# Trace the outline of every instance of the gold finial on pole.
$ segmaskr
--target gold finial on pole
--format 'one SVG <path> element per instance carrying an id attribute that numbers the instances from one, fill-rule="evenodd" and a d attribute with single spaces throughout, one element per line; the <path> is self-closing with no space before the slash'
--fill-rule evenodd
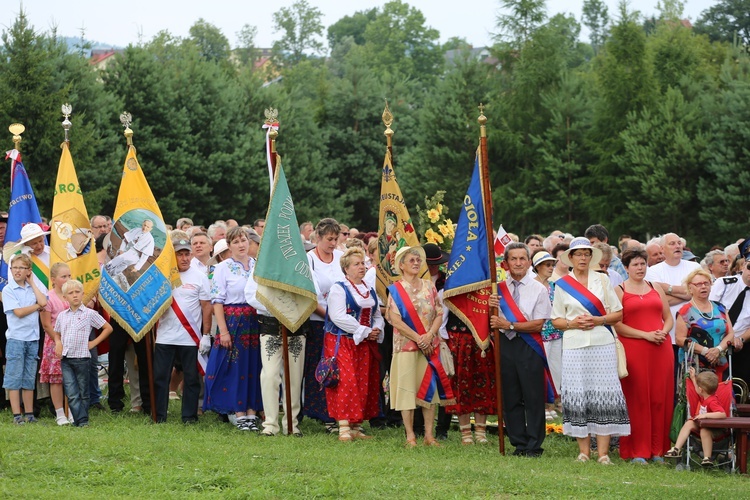
<path id="1" fill-rule="evenodd" d="M 266 119 L 265 124 L 269 130 L 268 135 L 271 141 L 271 154 L 276 153 L 276 148 L 275 141 L 278 135 L 278 129 L 279 125 L 278 120 L 278 110 L 275 108 L 267 108 L 264 112 Z"/>
<path id="2" fill-rule="evenodd" d="M 121 122 L 125 128 L 124 133 L 125 138 L 126 137 L 128 147 L 133 145 L 132 140 L 133 132 L 129 125 L 132 123 L 132 115 L 127 112 L 123 112 L 119 117 Z"/>
<path id="3" fill-rule="evenodd" d="M 14 148 L 20 152 L 20 144 L 22 140 L 21 134 L 25 131 L 25 126 L 19 123 L 14 123 L 9 126 L 9 130 L 13 136 Z"/>
<path id="4" fill-rule="evenodd" d="M 482 102 L 478 107 L 478 108 L 480 112 L 480 116 L 478 117 L 478 121 L 480 125 L 480 137 L 486 137 L 486 127 L 487 119 L 483 112 L 485 107 Z"/>
<path id="5" fill-rule="evenodd" d="M 384 111 L 382 115 L 382 120 L 386 127 L 384 134 L 387 138 L 387 147 L 390 149 L 392 146 L 392 138 L 394 131 L 390 128 L 393 122 L 394 117 L 389 108 L 387 99 L 385 99 L 385 107 Z"/>
<path id="6" fill-rule="evenodd" d="M 61 105 L 61 111 L 64 117 L 64 121 L 62 122 L 62 126 L 64 130 L 64 142 L 69 144 L 69 131 L 72 126 L 72 124 L 69 119 L 69 117 L 72 112 L 72 106 L 68 103 Z"/>

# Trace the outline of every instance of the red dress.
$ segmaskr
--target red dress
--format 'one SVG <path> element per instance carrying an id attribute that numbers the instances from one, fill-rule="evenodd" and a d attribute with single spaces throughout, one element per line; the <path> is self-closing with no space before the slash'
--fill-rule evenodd
<path id="1" fill-rule="evenodd" d="M 642 458 L 649 459 L 655 456 L 663 456 L 670 447 L 669 433 L 672 419 L 674 390 L 674 360 L 671 342 L 667 339 L 660 346 L 643 339 L 637 339 L 618 336 L 625 350 L 629 375 L 621 381 L 631 423 L 631 435 L 620 437 L 620 455 L 622 459 Z M 623 310 L 623 324 L 639 330 L 652 331 L 663 328 L 663 307 L 660 295 L 652 288 L 647 294 L 641 295 L 624 292 L 622 300 Z"/>

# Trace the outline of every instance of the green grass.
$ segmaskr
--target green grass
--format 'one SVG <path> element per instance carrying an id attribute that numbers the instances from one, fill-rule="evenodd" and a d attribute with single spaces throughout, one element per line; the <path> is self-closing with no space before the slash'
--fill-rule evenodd
<path id="1" fill-rule="evenodd" d="M 324 433 L 323 426 L 306 419 L 302 424 L 303 438 L 280 436 L 269 438 L 239 431 L 208 413 L 197 425 L 185 426 L 179 422 L 179 402 L 171 402 L 169 423 L 154 426 L 146 416 L 92 411 L 90 428 L 57 427 L 47 412 L 38 425 L 13 426 L 10 412 L 0 412 L 0 495 L 7 497 L 113 498 L 183 498 L 201 495 L 228 498 L 353 497 L 376 498 L 458 498 L 528 496 L 540 497 L 649 498 L 741 497 L 748 486 L 746 478 L 717 471 L 676 472 L 671 465 L 634 466 L 613 457 L 616 466 L 606 467 L 593 462 L 576 464 L 577 447 L 573 441 L 561 436 L 550 436 L 545 442 L 545 455 L 539 459 L 499 456 L 496 435 L 489 446 L 462 447 L 456 429 L 442 448 L 404 449 L 402 430 L 372 431 L 373 440 L 339 444 L 335 437 Z"/>

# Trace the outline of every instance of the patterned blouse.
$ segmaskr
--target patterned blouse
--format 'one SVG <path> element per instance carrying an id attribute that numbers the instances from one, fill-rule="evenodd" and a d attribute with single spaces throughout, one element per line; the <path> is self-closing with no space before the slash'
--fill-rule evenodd
<path id="1" fill-rule="evenodd" d="M 415 309 L 427 331 L 439 313 L 442 318 L 443 307 L 437 291 L 434 285 L 430 279 L 423 279 L 421 289 L 414 292 L 409 284 L 404 284 L 404 288 L 411 299 Z M 394 354 L 404 351 L 414 351 L 419 350 L 414 342 L 403 336 L 394 328 L 393 333 L 393 352 Z M 396 314 L 400 315 L 396 306 L 392 304 L 392 299 L 389 295 L 388 302 L 388 314 Z M 434 341 L 439 342 L 439 336 L 436 336 Z"/>
<path id="2" fill-rule="evenodd" d="M 211 280 L 211 300 L 212 304 L 245 304 L 246 302 L 244 291 L 247 281 L 255 264 L 255 259 L 250 258 L 248 269 L 245 269 L 241 263 L 229 258 L 216 265 Z"/>

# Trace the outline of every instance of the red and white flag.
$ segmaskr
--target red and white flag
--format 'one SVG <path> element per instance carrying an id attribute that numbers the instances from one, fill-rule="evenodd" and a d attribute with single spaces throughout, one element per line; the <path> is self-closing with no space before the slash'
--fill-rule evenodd
<path id="1" fill-rule="evenodd" d="M 502 256 L 507 245 L 512 241 L 507 232 L 506 232 L 501 224 L 497 231 L 497 234 L 494 243 L 494 249 L 496 256 Z"/>

